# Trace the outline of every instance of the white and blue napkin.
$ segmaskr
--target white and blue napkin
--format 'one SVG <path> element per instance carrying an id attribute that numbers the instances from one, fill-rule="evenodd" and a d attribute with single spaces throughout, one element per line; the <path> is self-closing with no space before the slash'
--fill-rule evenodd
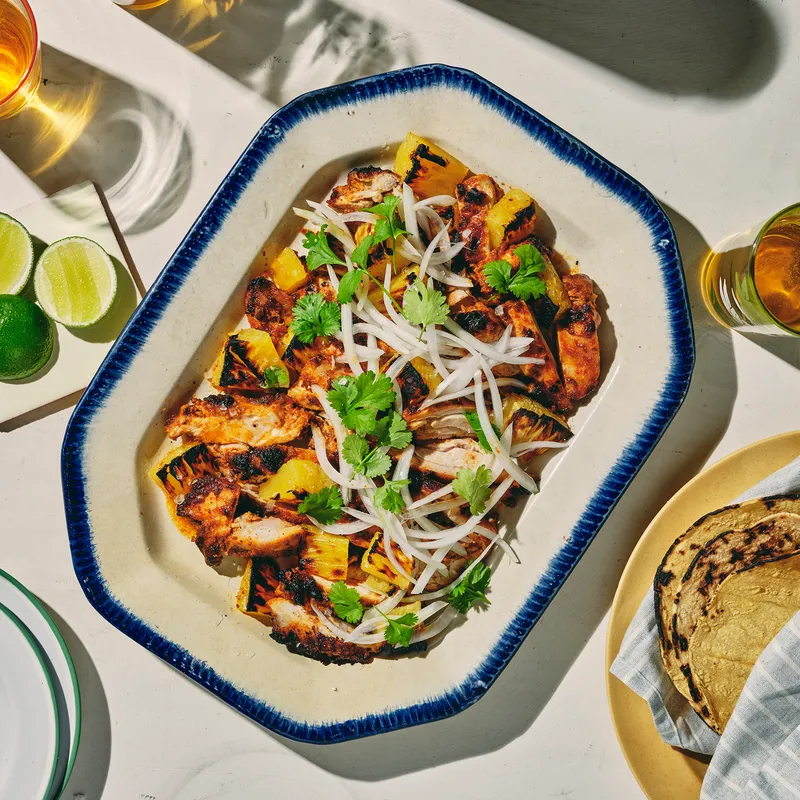
<path id="1" fill-rule="evenodd" d="M 626 633 L 620 651 L 610 671 L 648 703 L 658 732 L 666 744 L 713 756 L 702 789 L 701 800 L 800 800 L 800 612 L 788 623 L 763 652 L 755 666 L 722 736 L 709 729 L 674 686 L 661 661 L 653 595 L 649 590 Z M 800 458 L 765 479 L 732 503 L 770 495 L 800 492 L 800 462 Z"/>

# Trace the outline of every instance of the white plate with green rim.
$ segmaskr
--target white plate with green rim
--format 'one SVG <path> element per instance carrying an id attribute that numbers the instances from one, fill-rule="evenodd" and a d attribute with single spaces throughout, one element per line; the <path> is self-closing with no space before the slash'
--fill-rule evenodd
<path id="1" fill-rule="evenodd" d="M 54 688 L 42 655 L 32 635 L 17 616 L 0 604 L 0 721 L 0 797 L 36 800 L 49 800 L 52 796 L 58 763 L 58 750 L 59 736 Z"/>
<path id="2" fill-rule="evenodd" d="M 58 713 L 59 739 L 58 762 L 54 779 L 54 788 L 62 789 L 71 775 L 78 749 L 81 727 L 81 701 L 78 679 L 72 658 L 61 632 L 39 599 L 13 577 L 0 569 L 0 603 L 13 613 L 25 626 L 36 640 L 53 681 Z"/>

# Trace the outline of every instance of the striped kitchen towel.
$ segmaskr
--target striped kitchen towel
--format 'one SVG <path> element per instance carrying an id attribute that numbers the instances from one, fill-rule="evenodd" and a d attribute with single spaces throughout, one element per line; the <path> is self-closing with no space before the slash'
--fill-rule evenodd
<path id="1" fill-rule="evenodd" d="M 674 687 L 661 662 L 652 592 L 648 592 L 626 633 L 620 651 L 610 671 L 648 702 L 657 729 L 663 740 L 671 745 L 704 754 L 714 754 L 703 787 L 702 800 L 800 800 L 800 613 L 792 619 L 765 650 L 755 667 L 722 737 L 711 731 Z M 740 502 L 759 497 L 800 491 L 800 463 L 799 459 L 769 477 L 732 502 Z"/>

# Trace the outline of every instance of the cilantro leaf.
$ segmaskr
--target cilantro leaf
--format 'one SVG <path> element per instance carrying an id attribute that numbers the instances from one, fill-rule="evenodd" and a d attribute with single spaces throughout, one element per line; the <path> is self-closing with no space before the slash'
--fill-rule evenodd
<path id="1" fill-rule="evenodd" d="M 374 498 L 376 505 L 394 514 L 398 514 L 406 507 L 399 489 L 409 484 L 409 480 L 393 480 L 385 479 L 383 485 L 376 490 Z"/>
<path id="2" fill-rule="evenodd" d="M 412 435 L 407 426 L 405 419 L 399 414 L 393 411 L 377 421 L 374 433 L 378 441 L 378 446 L 383 446 L 398 449 L 403 449 L 411 443 Z"/>
<path id="3" fill-rule="evenodd" d="M 484 563 L 477 563 L 448 594 L 447 600 L 459 613 L 466 614 L 475 603 L 491 603 L 485 595 L 491 579 L 491 571 Z"/>
<path id="4" fill-rule="evenodd" d="M 264 371 L 262 383 L 266 388 L 285 388 L 289 386 L 289 375 L 285 368 L 278 366 L 271 366 Z"/>
<path id="5" fill-rule="evenodd" d="M 418 623 L 418 618 L 416 614 L 412 613 L 407 613 L 397 617 L 390 617 L 384 614 L 378 609 L 381 614 L 386 619 L 388 624 L 384 634 L 386 641 L 393 645 L 408 646 L 415 627 Z"/>
<path id="6" fill-rule="evenodd" d="M 333 251 L 328 243 L 325 231 L 328 225 L 322 225 L 320 229 L 319 233 L 307 232 L 302 242 L 303 246 L 308 250 L 306 257 L 306 264 L 309 271 L 313 271 L 319 267 L 327 264 L 334 265 L 345 265 L 345 262 L 338 257 Z"/>
<path id="7" fill-rule="evenodd" d="M 475 471 L 465 468 L 460 469 L 452 485 L 454 492 L 469 502 L 470 511 L 472 515 L 481 514 L 485 509 L 487 501 L 490 495 L 491 471 L 485 466 L 481 465 Z"/>
<path id="8" fill-rule="evenodd" d="M 449 308 L 444 293 L 426 286 L 418 279 L 406 290 L 403 296 L 403 316 L 411 322 L 426 327 L 433 324 L 443 324 L 449 315 Z"/>
<path id="9" fill-rule="evenodd" d="M 530 244 L 524 244 L 515 248 L 513 252 L 519 259 L 519 267 L 512 277 L 510 262 L 503 260 L 490 262 L 484 266 L 483 270 L 488 284 L 497 291 L 503 294 L 510 293 L 522 300 L 536 299 L 546 293 L 546 282 L 538 275 L 546 269 L 546 263 L 540 251 L 534 246 Z"/>
<path id="10" fill-rule="evenodd" d="M 369 255 L 374 243 L 374 238 L 372 235 L 368 235 L 358 244 L 351 255 L 351 261 L 358 266 L 366 268 Z"/>
<path id="11" fill-rule="evenodd" d="M 340 519 L 342 515 L 343 499 L 338 486 L 328 486 L 323 488 L 318 492 L 309 495 L 298 505 L 298 512 L 306 514 L 323 525 L 329 525 Z"/>
<path id="12" fill-rule="evenodd" d="M 492 452 L 492 450 L 481 424 L 477 412 L 465 412 L 465 416 L 472 429 L 476 434 L 479 442 L 484 449 L 488 452 Z M 498 438 L 502 435 L 494 424 L 492 424 L 492 428 Z"/>
<path id="13" fill-rule="evenodd" d="M 342 446 L 342 454 L 345 461 L 351 465 L 356 473 L 364 475 L 369 478 L 377 477 L 386 473 L 391 466 L 391 459 L 383 448 L 373 448 L 365 438 L 356 434 L 349 434 L 345 439 Z"/>
<path id="14" fill-rule="evenodd" d="M 355 378 L 348 376 L 334 383 L 327 396 L 332 406 L 339 414 L 346 427 L 362 435 L 371 433 L 376 429 L 376 412 L 388 409 L 395 402 L 395 395 L 390 377 L 382 374 L 376 377 L 374 372 L 368 371 Z"/>
<path id="15" fill-rule="evenodd" d="M 379 215 L 373 235 L 373 244 L 378 244 L 390 238 L 395 241 L 398 236 L 409 234 L 397 215 L 397 207 L 401 201 L 401 197 L 394 195 L 386 195 L 382 202 L 368 209 L 369 212 Z"/>
<path id="16" fill-rule="evenodd" d="M 362 619 L 364 611 L 358 591 L 346 585 L 345 581 L 336 581 L 331 587 L 328 594 L 329 599 L 333 605 L 334 613 L 343 620 L 352 624 L 357 624 Z"/>
<path id="17" fill-rule="evenodd" d="M 351 302 L 355 293 L 359 288 L 366 273 L 363 269 L 358 268 L 348 272 L 341 278 L 337 294 L 337 298 L 341 304 L 343 304 Z"/>
<path id="18" fill-rule="evenodd" d="M 341 330 L 341 308 L 337 302 L 326 301 L 320 293 L 313 293 L 301 297 L 294 306 L 292 311 L 293 317 L 290 327 L 291 332 L 306 344 L 312 343 L 317 336 L 329 336 Z"/>

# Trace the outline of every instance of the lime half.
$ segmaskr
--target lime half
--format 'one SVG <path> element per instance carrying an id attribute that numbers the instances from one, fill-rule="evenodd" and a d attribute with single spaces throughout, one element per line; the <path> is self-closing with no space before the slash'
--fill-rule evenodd
<path id="1" fill-rule="evenodd" d="M 52 323 L 37 305 L 24 297 L 9 295 L 0 295 L 0 380 L 18 380 L 34 374 L 44 367 L 52 354 L 54 344 L 53 327 Z"/>
<path id="2" fill-rule="evenodd" d="M 44 311 L 53 319 L 68 327 L 86 327 L 100 320 L 110 309 L 117 291 L 117 281 L 115 267 L 109 256 L 99 244 L 82 237 L 71 237 L 52 243 L 43 253 L 36 266 L 34 274 L 34 286 L 37 298 Z"/>
<path id="3" fill-rule="evenodd" d="M 22 291 L 30 276 L 34 263 L 34 250 L 32 238 L 27 229 L 19 222 L 6 214 L 0 213 L 0 294 L 15 295 Z"/>

